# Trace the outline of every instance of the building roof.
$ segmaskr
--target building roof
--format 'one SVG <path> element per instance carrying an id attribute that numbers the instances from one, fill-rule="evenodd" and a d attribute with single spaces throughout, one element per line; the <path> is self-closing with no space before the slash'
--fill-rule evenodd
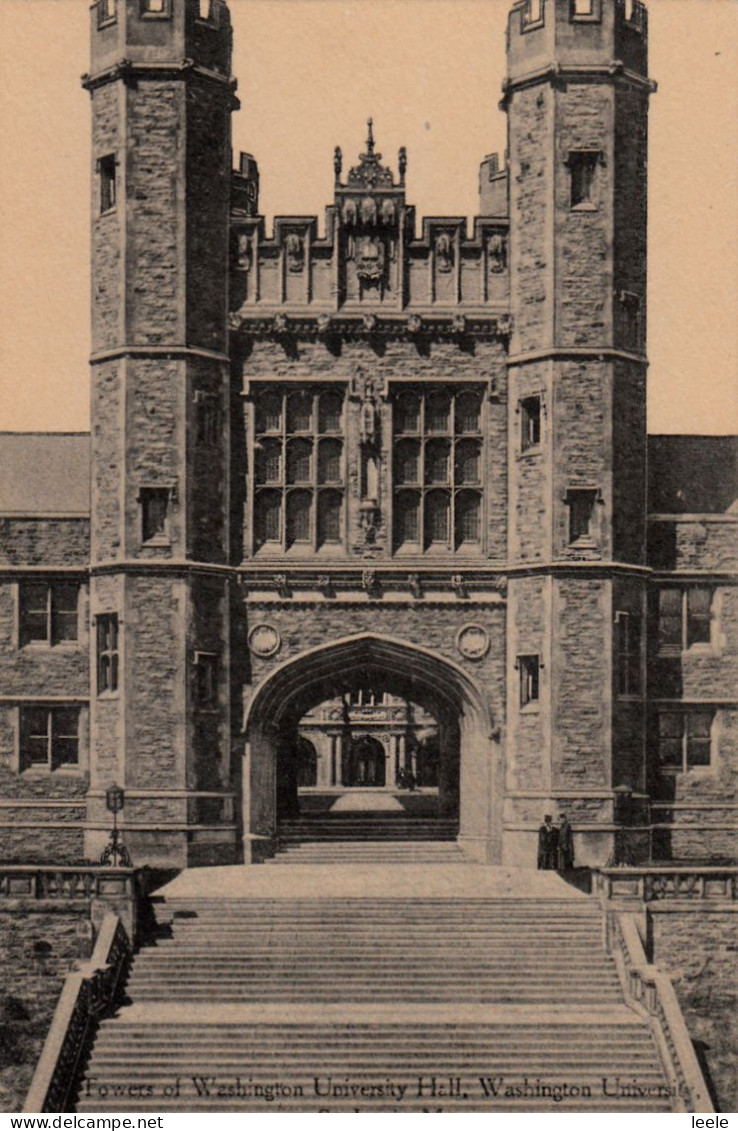
<path id="1" fill-rule="evenodd" d="M 88 515 L 90 510 L 90 433 L 0 433 L 0 515 L 32 516 L 37 515 Z"/>
<path id="2" fill-rule="evenodd" d="M 651 435 L 648 439 L 648 484 L 649 512 L 655 514 L 700 514 L 738 512 L 738 436 Z"/>

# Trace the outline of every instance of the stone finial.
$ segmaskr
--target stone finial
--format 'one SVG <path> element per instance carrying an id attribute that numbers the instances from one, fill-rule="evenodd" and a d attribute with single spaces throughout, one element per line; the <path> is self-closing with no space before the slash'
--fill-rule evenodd
<path id="1" fill-rule="evenodd" d="M 406 147 L 402 146 L 399 150 L 398 155 L 398 168 L 400 180 L 400 186 L 404 185 L 407 166 L 407 154 Z"/>
<path id="2" fill-rule="evenodd" d="M 334 171 L 336 183 L 339 184 L 342 170 L 342 149 L 337 145 L 334 150 Z"/>

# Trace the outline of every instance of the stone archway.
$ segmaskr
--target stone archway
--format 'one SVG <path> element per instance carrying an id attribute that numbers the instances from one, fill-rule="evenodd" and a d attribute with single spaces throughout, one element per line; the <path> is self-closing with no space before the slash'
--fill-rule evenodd
<path id="1" fill-rule="evenodd" d="M 442 809 L 459 814 L 459 841 L 473 858 L 488 863 L 500 860 L 504 778 L 501 749 L 486 697 L 468 673 L 456 663 L 428 649 L 390 637 L 365 633 L 345 638 L 307 650 L 278 665 L 256 688 L 245 718 L 244 807 L 243 811 L 245 860 L 255 859 L 254 845 L 274 837 L 277 821 L 278 769 L 280 749 L 306 710 L 367 675 L 414 701 L 431 705 L 440 722 L 440 746 L 456 751 L 456 757 L 440 758 L 439 781 Z"/>

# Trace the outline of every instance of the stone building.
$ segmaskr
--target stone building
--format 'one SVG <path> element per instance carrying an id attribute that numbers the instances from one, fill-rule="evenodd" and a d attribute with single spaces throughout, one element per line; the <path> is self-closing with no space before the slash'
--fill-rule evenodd
<path id="1" fill-rule="evenodd" d="M 369 690 L 432 718 L 439 808 L 458 819 L 459 841 L 473 860 L 535 865 L 537 828 L 544 811 L 569 814 L 580 864 L 672 857 L 711 860 L 730 854 L 738 769 L 735 447 L 730 439 L 646 435 L 646 225 L 648 78 L 646 9 L 638 0 L 517 0 L 510 13 L 502 106 L 507 115 L 509 156 L 481 162 L 479 216 L 415 217 L 404 149 L 386 164 L 371 128 L 359 159 L 326 154 L 326 218 L 260 216 L 258 163 L 246 153 L 232 172 L 231 115 L 238 107 L 231 67 L 231 25 L 226 0 L 95 0 L 91 12 L 92 193 L 92 434 L 0 437 L 0 838 L 5 859 L 96 859 L 109 836 L 104 790 L 114 781 L 127 791 L 121 822 L 134 861 L 171 866 L 259 858 L 273 845 L 283 803 L 298 803 L 296 759 L 320 713 Z M 368 747 L 361 785 L 388 786 L 378 769 Z"/>

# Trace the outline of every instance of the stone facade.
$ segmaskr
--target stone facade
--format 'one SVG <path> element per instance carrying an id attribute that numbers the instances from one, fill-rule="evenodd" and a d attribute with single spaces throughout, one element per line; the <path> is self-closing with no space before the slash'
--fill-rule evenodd
<path id="1" fill-rule="evenodd" d="M 275 834 L 286 786 L 281 768 L 313 713 L 369 684 L 437 720 L 441 811 L 458 819 L 460 840 L 475 859 L 534 866 L 541 814 L 565 811 L 572 817 L 577 863 L 597 865 L 623 854 L 712 859 L 732 853 L 738 767 L 735 685 L 737 646 L 734 446 L 726 439 L 646 436 L 646 277 L 647 23 L 644 5 L 602 0 L 586 18 L 567 0 L 548 0 L 538 21 L 527 0 L 511 6 L 503 103 L 509 126 L 508 166 L 488 155 L 482 165 L 479 217 L 417 217 L 408 197 L 407 156 L 401 149 L 394 172 L 378 152 L 371 121 L 363 154 L 348 168 L 337 150 L 324 236 L 314 216 L 279 217 L 269 231 L 258 209 L 259 168 L 250 154 L 231 172 L 229 115 L 238 107 L 230 71 L 231 31 L 227 2 L 121 0 L 92 6 L 92 251 L 93 287 L 92 430 L 86 462 L 57 436 L 33 460 L 14 437 L 2 437 L 14 487 L 0 488 L 0 843 L 13 859 L 98 857 L 109 833 L 104 791 L 114 780 L 126 789 L 125 838 L 136 862 L 170 866 L 247 859 Z M 71 509 L 57 497 L 63 467 L 89 468 L 91 490 Z M 77 628 L 70 629 L 69 586 L 76 592 Z"/>

